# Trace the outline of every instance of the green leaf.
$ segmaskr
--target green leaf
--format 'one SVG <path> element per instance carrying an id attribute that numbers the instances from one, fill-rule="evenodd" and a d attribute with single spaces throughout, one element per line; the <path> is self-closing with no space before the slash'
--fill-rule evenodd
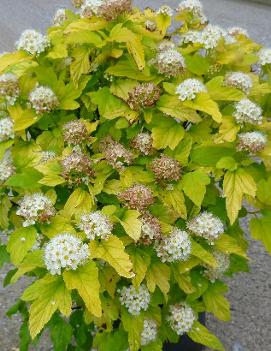
<path id="1" fill-rule="evenodd" d="M 3 196 L 2 198 L 1 196 L 0 207 L 0 227 L 3 229 L 7 229 L 9 225 L 9 219 L 8 215 L 9 211 L 12 206 L 11 201 L 10 201 L 8 196 Z"/>
<path id="2" fill-rule="evenodd" d="M 188 331 L 188 336 L 194 341 L 196 342 L 204 345 L 211 348 L 211 349 L 221 351 L 225 351 L 225 350 L 222 344 L 217 337 L 212 334 L 209 330 L 197 321 L 195 321 L 193 325 L 192 329 L 189 333 Z"/>
<path id="3" fill-rule="evenodd" d="M 26 289 L 22 296 L 22 300 L 27 301 L 34 301 L 31 305 L 29 311 L 30 315 L 29 320 L 29 324 L 30 334 L 33 339 L 38 335 L 43 328 L 51 318 L 54 313 L 58 310 L 65 316 L 69 316 L 71 312 L 71 306 L 72 302 L 70 294 L 68 290 L 67 290 L 61 277 L 57 277 L 49 275 L 47 275 L 41 279 L 34 282 L 31 286 Z"/>
<path id="4" fill-rule="evenodd" d="M 255 197 L 256 193 L 257 187 L 254 180 L 250 174 L 246 172 L 244 168 L 240 168 L 235 171 L 227 171 L 224 177 L 223 185 L 223 189 L 226 200 L 226 207 L 228 216 L 232 225 L 238 216 L 239 211 L 242 207 L 243 195 L 246 194 Z"/>
<path id="5" fill-rule="evenodd" d="M 270 232 L 271 224 L 271 213 L 267 213 L 269 214 L 259 218 L 252 218 L 250 222 L 250 229 L 252 237 L 256 240 L 261 240 L 263 243 L 268 252 L 271 254 L 271 236 Z"/>
<path id="6" fill-rule="evenodd" d="M 209 63 L 206 57 L 205 57 L 198 55 L 195 55 L 191 56 L 186 56 L 185 58 L 185 62 L 187 67 L 189 71 L 199 76 L 203 75 L 207 73 L 209 68 Z"/>
<path id="7" fill-rule="evenodd" d="M 215 248 L 218 250 L 223 252 L 227 254 L 234 254 L 247 258 L 246 252 L 244 250 L 238 243 L 236 239 L 226 234 L 222 234 L 215 242 Z"/>
<path id="8" fill-rule="evenodd" d="M 35 228 L 31 226 L 32 227 L 21 228 L 13 232 L 9 238 L 9 240 L 7 246 L 7 250 L 10 254 L 11 262 L 17 265 L 23 260 L 29 250 L 32 248 L 36 241 L 36 238 L 37 232 Z"/>
<path id="9" fill-rule="evenodd" d="M 77 47 L 73 50 L 72 55 L 74 58 L 73 62 L 71 63 L 70 68 L 71 78 L 76 85 L 82 75 L 82 74 L 86 74 L 89 72 L 90 68 L 90 57 L 89 57 L 91 49 L 89 47 L 83 46 L 79 46 L 81 47 Z"/>
<path id="10" fill-rule="evenodd" d="M 241 100 L 244 96 L 244 94 L 241 90 L 223 85 L 224 80 L 224 76 L 218 76 L 206 83 L 206 85 L 207 89 L 210 96 L 213 100 L 218 101 L 216 100 L 231 101 L 237 101 Z"/>
<path id="11" fill-rule="evenodd" d="M 35 269 L 36 268 L 41 268 L 45 267 L 44 260 L 44 254 L 43 250 L 36 250 L 28 253 L 18 267 L 18 269 L 11 279 L 11 283 L 15 283 L 18 279 L 26 273 L 31 271 Z"/>
<path id="12" fill-rule="evenodd" d="M 68 232 L 70 233 L 74 233 L 75 231 L 71 223 L 69 218 L 59 215 L 57 215 L 50 219 L 50 223 L 48 224 L 43 224 L 41 227 L 41 232 L 49 238 L 51 238 L 60 233 Z"/>
<path id="13" fill-rule="evenodd" d="M 13 187 L 19 187 L 25 189 L 32 189 L 39 188 L 40 186 L 39 182 L 42 178 L 42 174 L 35 169 L 33 168 L 24 168 L 21 173 L 17 173 L 12 176 L 6 181 L 6 185 Z"/>
<path id="14" fill-rule="evenodd" d="M 76 188 L 73 192 L 68 199 L 64 207 L 63 215 L 70 217 L 74 215 L 80 215 L 85 213 L 90 212 L 94 205 L 94 199 L 93 195 L 86 191 L 81 188 Z"/>
<path id="15" fill-rule="evenodd" d="M 6 249 L 6 246 L 5 245 L 1 245 L 0 248 L 0 267 L 1 269 L 4 264 L 9 262 L 9 255 Z"/>
<path id="16" fill-rule="evenodd" d="M 233 157 L 223 157 L 217 162 L 216 167 L 216 168 L 221 169 L 226 169 L 232 171 L 236 170 L 237 168 L 237 163 Z"/>
<path id="17" fill-rule="evenodd" d="M 140 315 L 138 316 L 133 316 L 130 314 L 123 308 L 121 313 L 123 326 L 124 328 L 128 333 L 128 337 L 129 345 L 131 351 L 137 351 L 140 349 L 141 341 L 141 335 L 143 328 L 144 321 L 144 317 Z"/>
<path id="18" fill-rule="evenodd" d="M 120 220 L 116 217 L 125 230 L 128 236 L 129 235 L 134 241 L 138 241 L 141 235 L 141 228 L 142 224 L 140 220 L 138 218 L 140 217 L 140 213 L 138 211 L 134 210 L 126 210 L 122 218 Z"/>
<path id="19" fill-rule="evenodd" d="M 0 159 L 1 161 L 4 155 L 5 155 L 6 151 L 7 150 L 14 144 L 14 140 L 7 140 L 9 141 L 4 141 L 0 143 Z"/>
<path id="20" fill-rule="evenodd" d="M 170 289 L 170 273 L 171 275 L 170 268 L 164 263 L 156 262 L 152 264 L 148 270 L 146 277 L 147 286 L 149 290 L 152 294 L 155 290 L 156 286 L 158 286 L 163 293 L 165 297 L 166 297 Z"/>
<path id="21" fill-rule="evenodd" d="M 260 201 L 266 205 L 271 206 L 271 175 L 267 180 L 263 179 L 261 179 L 257 185 L 257 197 Z"/>
<path id="22" fill-rule="evenodd" d="M 155 125 L 152 129 L 153 146 L 157 149 L 164 149 L 168 147 L 172 150 L 174 150 L 179 143 L 183 138 L 185 133 L 184 129 L 181 124 L 177 123 L 174 119 L 166 117 L 159 117 L 156 124 Z"/>
<path id="23" fill-rule="evenodd" d="M 235 149 L 230 145 L 231 146 L 221 145 L 214 145 L 210 144 L 212 145 L 203 145 L 199 146 L 192 150 L 191 155 L 191 160 L 195 163 L 204 166 L 216 166 L 217 162 L 223 157 L 229 156 L 233 156 L 235 153 Z"/>
<path id="24" fill-rule="evenodd" d="M 108 68 L 105 72 L 111 75 L 119 77 L 123 77 L 137 80 L 142 81 L 150 81 L 152 78 L 150 74 L 150 71 L 148 67 L 145 67 L 143 71 L 139 71 L 137 66 L 133 59 L 126 56 L 118 61 L 115 65 Z"/>
<path id="25" fill-rule="evenodd" d="M 20 342 L 19 347 L 20 347 L 20 351 L 27 351 L 29 350 L 29 346 L 31 343 L 31 337 L 29 332 L 27 320 L 26 320 L 22 323 L 19 334 L 20 338 Z"/>
<path id="26" fill-rule="evenodd" d="M 69 324 L 60 317 L 59 316 L 55 316 L 50 326 L 50 333 L 54 348 L 54 351 L 62 351 L 66 350 L 67 347 L 71 341 L 73 332 L 71 325 Z"/>
<path id="27" fill-rule="evenodd" d="M 174 190 L 166 191 L 162 191 L 161 193 L 161 197 L 164 203 L 166 203 L 170 208 L 174 210 L 177 215 L 182 218 L 185 219 L 187 218 L 187 211 L 185 203 L 185 199 L 182 191 L 176 188 L 172 189 Z"/>
<path id="28" fill-rule="evenodd" d="M 127 104 L 117 97 L 111 94 L 109 87 L 103 87 L 96 92 L 92 92 L 88 94 L 91 97 L 92 103 L 98 106 L 98 109 L 101 116 L 107 119 L 114 119 L 118 117 L 123 116 L 127 118 L 128 120 L 132 120 L 136 118 L 137 113 L 129 108 Z"/>
<path id="29" fill-rule="evenodd" d="M 174 117 L 180 120 L 181 121 L 189 121 L 195 123 L 197 123 L 201 121 L 200 117 L 195 110 L 187 107 L 183 105 L 177 96 L 173 96 L 164 94 L 157 103 L 156 105 L 158 109 L 167 115 Z"/>
<path id="30" fill-rule="evenodd" d="M 85 265 L 80 267 L 75 271 L 65 271 L 63 274 L 63 278 L 68 289 L 76 289 L 83 300 L 87 308 L 93 315 L 97 317 L 101 317 L 102 313 L 100 296 L 99 295 L 100 285 L 98 277 L 98 270 L 95 263 L 92 261 Z"/>
<path id="31" fill-rule="evenodd" d="M 208 265 L 215 268 L 217 265 L 216 261 L 213 255 L 202 247 L 200 244 L 195 241 L 191 239 L 192 247 L 192 249 L 191 254 L 199 259 Z"/>
<path id="32" fill-rule="evenodd" d="M 170 150 L 166 150 L 166 154 L 174 158 L 183 166 L 187 165 L 192 146 L 192 139 L 189 135 L 185 135 L 184 139 L 180 142 L 174 150 L 175 151 Z"/>
<path id="33" fill-rule="evenodd" d="M 223 293 L 227 292 L 227 288 L 226 290 L 224 284 L 219 282 L 215 282 L 215 283 L 210 285 L 203 295 L 203 301 L 206 307 L 207 312 L 213 313 L 215 317 L 223 321 L 229 321 L 231 317 L 229 301 L 223 296 Z"/>
<path id="34" fill-rule="evenodd" d="M 99 34 L 89 30 L 79 30 L 75 31 L 72 31 L 68 33 L 66 40 L 67 44 L 76 44 L 74 45 L 83 44 L 92 44 L 97 47 L 102 47 L 103 43 L 103 39 L 102 38 Z"/>
<path id="35" fill-rule="evenodd" d="M 95 336 L 93 344 L 94 347 L 99 347 L 99 351 L 127 351 L 128 347 L 127 334 L 123 329 L 119 329 L 110 333 L 106 332 L 98 333 Z"/>
<path id="36" fill-rule="evenodd" d="M 143 250 L 138 248 L 136 248 L 131 252 L 130 257 L 133 264 L 133 272 L 135 273 L 135 277 L 132 279 L 133 285 L 137 287 L 141 284 L 145 277 L 151 260 L 150 256 Z"/>
<path id="37" fill-rule="evenodd" d="M 190 172 L 185 174 L 182 179 L 182 188 L 185 194 L 186 195 L 199 207 L 200 207 L 204 198 L 206 191 L 206 185 L 210 184 L 210 179 L 206 174 L 199 170 L 195 170 L 197 171 Z"/>
<path id="38" fill-rule="evenodd" d="M 202 111 L 212 116 L 212 117 L 217 123 L 221 123 L 222 119 L 222 115 L 219 109 L 219 105 L 214 101 L 211 98 L 207 93 L 199 93 L 195 99 L 196 100 L 190 101 L 185 101 L 183 102 L 184 106 L 188 107 L 192 109 Z"/>
<path id="39" fill-rule="evenodd" d="M 94 241 L 91 242 L 90 245 L 91 254 L 93 258 L 99 258 L 104 260 L 110 264 L 118 273 L 121 276 L 128 278 L 132 278 L 135 274 L 131 271 L 133 267 L 128 255 L 125 251 L 125 248 L 122 242 L 119 238 L 115 236 L 111 236 L 108 240 L 104 240 L 99 243 Z"/>
<path id="40" fill-rule="evenodd" d="M 14 120 L 14 131 L 20 131 L 24 130 L 32 125 L 37 122 L 37 118 L 36 114 L 34 110 L 23 110 L 23 109 L 20 105 L 16 104 L 16 105 L 11 106 L 10 105 L 8 109 L 10 117 Z"/>

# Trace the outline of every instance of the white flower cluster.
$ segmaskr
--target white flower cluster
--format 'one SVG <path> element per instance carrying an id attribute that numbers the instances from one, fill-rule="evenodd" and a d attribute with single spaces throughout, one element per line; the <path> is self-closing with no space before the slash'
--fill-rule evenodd
<path id="1" fill-rule="evenodd" d="M 19 39 L 16 43 L 16 46 L 17 50 L 22 50 L 26 51 L 32 55 L 38 55 L 45 51 L 50 45 L 50 43 L 47 37 L 38 32 L 34 30 L 29 29 L 24 31 L 21 35 Z"/>
<path id="2" fill-rule="evenodd" d="M 256 125 L 262 123 L 262 118 L 263 120 L 262 113 L 262 108 L 250 100 L 246 98 L 244 98 L 235 104 L 235 110 L 233 114 L 237 123 L 239 124 L 248 123 Z"/>
<path id="3" fill-rule="evenodd" d="M 30 93 L 29 97 L 29 101 L 31 102 L 33 108 L 36 110 L 37 114 L 41 114 L 47 112 L 49 112 L 53 110 L 57 107 L 59 103 L 57 98 L 55 94 L 51 89 L 51 88 L 44 86 L 38 86 Z"/>
<path id="4" fill-rule="evenodd" d="M 206 49 L 214 49 L 218 44 L 221 39 L 224 38 L 225 42 L 228 44 L 235 42 L 235 39 L 229 35 L 228 34 L 225 30 L 218 26 L 209 24 L 203 30 L 200 35 L 200 42 L 204 47 Z"/>
<path id="5" fill-rule="evenodd" d="M 7 141 L 5 140 L 13 139 L 15 135 L 14 132 L 14 124 L 13 120 L 9 117 L 5 117 L 5 118 L 0 119 L 0 142 Z"/>
<path id="6" fill-rule="evenodd" d="M 206 211 L 201 213 L 195 217 L 190 221 L 187 224 L 187 228 L 193 233 L 198 236 L 202 237 L 206 239 L 212 244 L 214 240 L 218 239 L 220 235 L 224 233 L 224 226 L 222 221 L 217 217 L 211 213 Z"/>
<path id="7" fill-rule="evenodd" d="M 195 99 L 197 94 L 203 92 L 207 92 L 207 90 L 203 83 L 200 80 L 192 78 L 190 78 L 185 80 L 180 84 L 178 85 L 176 89 L 176 93 L 181 101 L 190 100 L 191 100 Z"/>
<path id="8" fill-rule="evenodd" d="M 45 248 L 45 252 L 44 256 L 45 264 L 49 272 L 53 275 L 61 275 L 61 269 L 64 268 L 68 270 L 75 270 L 81 265 L 85 263 L 89 256 L 89 250 L 88 245 L 83 243 L 80 239 L 69 233 L 64 233 L 56 236 L 51 239 Z"/>
<path id="9" fill-rule="evenodd" d="M 101 0 L 85 0 L 85 1 L 81 7 L 80 11 L 81 17 L 85 18 L 89 18 L 97 14 L 100 7 L 103 3 L 103 1 Z"/>
<path id="10" fill-rule="evenodd" d="M 252 131 L 254 132 L 250 132 L 240 133 L 238 136 L 239 141 L 238 146 L 238 148 L 241 152 L 242 150 L 251 152 L 253 154 L 259 152 L 263 150 L 267 142 L 267 138 L 265 134 L 261 133 L 262 132 Z"/>
<path id="11" fill-rule="evenodd" d="M 161 15 L 172 17 L 174 13 L 173 9 L 169 6 L 168 5 L 164 5 L 162 6 L 157 10 L 157 14 L 163 14 Z"/>
<path id="12" fill-rule="evenodd" d="M 249 37 L 247 30 L 240 27 L 232 27 L 228 29 L 228 34 L 232 36 L 241 35 L 246 36 L 244 37 Z"/>
<path id="13" fill-rule="evenodd" d="M 153 320 L 145 319 L 144 322 L 143 330 L 141 334 L 141 345 L 143 346 L 147 345 L 152 342 L 157 338 L 157 325 L 155 321 Z"/>
<path id="14" fill-rule="evenodd" d="M 64 9 L 58 9 L 55 14 L 53 20 L 53 25 L 57 26 L 61 26 L 65 21 L 67 19 L 66 10 Z"/>
<path id="15" fill-rule="evenodd" d="M 146 286 L 142 285 L 137 288 L 133 286 L 125 287 L 118 291 L 120 295 L 119 300 L 120 298 L 120 303 L 125 306 L 128 310 L 129 313 L 136 316 L 140 314 L 141 310 L 147 311 L 150 301 L 150 294 Z"/>
<path id="16" fill-rule="evenodd" d="M 35 224 L 37 222 L 46 222 L 55 214 L 55 210 L 52 202 L 50 198 L 45 195 L 41 193 L 36 193 L 29 195 L 25 195 L 19 203 L 19 207 L 16 212 L 16 214 L 25 218 L 23 225 L 25 227 Z"/>
<path id="17" fill-rule="evenodd" d="M 113 225 L 108 216 L 99 211 L 95 211 L 90 213 L 81 216 L 81 220 L 79 225 L 79 229 L 83 231 L 86 235 L 89 240 L 93 240 L 96 238 L 102 239 L 104 240 L 108 239 L 110 235 L 113 228 Z"/>
<path id="18" fill-rule="evenodd" d="M 172 42 L 168 40 L 165 40 L 161 41 L 158 45 L 158 51 L 166 51 L 172 49 L 176 49 L 176 45 Z"/>
<path id="19" fill-rule="evenodd" d="M 14 74 L 10 73 L 7 73 L 0 75 L 0 97 L 3 97 L 9 105 L 13 105 L 18 97 L 19 95 L 19 86 L 17 77 Z"/>
<path id="20" fill-rule="evenodd" d="M 56 153 L 52 151 L 42 151 L 41 154 L 41 160 L 39 161 L 44 162 L 46 162 L 55 158 L 56 157 Z"/>
<path id="21" fill-rule="evenodd" d="M 200 21 L 201 24 L 203 24 L 208 21 L 203 11 L 203 7 L 200 1 L 196 0 L 185 0 L 181 2 L 180 3 L 177 9 L 178 12 L 188 12 L 192 13 L 195 18 Z"/>
<path id="22" fill-rule="evenodd" d="M 157 255 L 161 260 L 162 262 L 166 262 L 185 261 L 190 257 L 191 251 L 191 241 L 187 232 L 180 229 L 176 227 L 174 227 L 168 236 L 165 236 L 160 240 L 155 243 L 155 248 Z"/>
<path id="23" fill-rule="evenodd" d="M 251 78 L 249 75 L 242 72 L 230 72 L 232 73 L 228 73 L 225 78 L 224 83 L 227 86 L 236 88 L 242 90 L 244 93 L 248 94 L 250 91 L 253 85 L 253 83 Z"/>
<path id="24" fill-rule="evenodd" d="M 13 164 L 13 161 L 11 157 L 9 152 L 7 152 L 4 156 L 2 160 L 0 162 L 0 182 L 4 182 L 15 173 L 15 168 Z"/>
<path id="25" fill-rule="evenodd" d="M 186 66 L 184 58 L 178 51 L 174 49 L 171 49 L 166 51 L 162 51 L 157 54 L 156 61 L 156 65 L 159 72 L 159 73 L 163 74 L 168 77 L 170 77 L 178 75 Z"/>
<path id="26" fill-rule="evenodd" d="M 265 66 L 263 65 L 271 64 L 271 48 L 263 48 L 259 51 L 258 55 L 259 57 L 259 61 L 260 65 Z"/>
<path id="27" fill-rule="evenodd" d="M 182 34 L 179 38 L 179 42 L 182 46 L 182 44 L 187 44 L 191 43 L 193 44 L 202 42 L 201 41 L 201 33 L 199 31 L 193 30 L 188 30 L 187 32 L 183 33 Z"/>
<path id="28" fill-rule="evenodd" d="M 208 267 L 208 268 L 205 272 L 205 274 L 211 282 L 213 282 L 217 279 L 218 279 L 222 278 L 225 272 L 229 269 L 230 265 L 230 260 L 229 256 L 219 251 L 215 251 L 214 250 L 213 255 L 215 258 L 217 263 L 217 267 L 215 268 Z"/>
<path id="29" fill-rule="evenodd" d="M 166 320 L 170 323 L 169 324 L 173 331 L 175 331 L 177 335 L 181 336 L 182 335 L 189 332 L 192 328 L 193 325 L 196 319 L 195 315 L 191 307 L 185 304 L 179 305 L 171 305 L 169 309 L 169 314 Z"/>

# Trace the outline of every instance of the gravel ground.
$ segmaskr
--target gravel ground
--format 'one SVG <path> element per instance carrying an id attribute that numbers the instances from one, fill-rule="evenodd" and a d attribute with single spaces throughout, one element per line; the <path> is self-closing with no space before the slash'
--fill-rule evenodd
<path id="1" fill-rule="evenodd" d="M 271 258 L 265 251 L 260 243 L 251 240 L 250 254 L 251 262 L 251 274 L 238 274 L 230 283 L 230 292 L 228 296 L 232 305 L 232 321 L 227 324 L 219 322 L 211 317 L 207 318 L 208 327 L 219 336 L 225 345 L 227 351 L 271 351 L 271 316 L 270 310 L 271 288 Z M 13 44 L 18 37 L 21 31 L 27 28 L 34 28 L 44 31 L 50 22 L 54 13 L 57 8 L 69 6 L 70 0 L 0 0 L 0 10 L 2 14 L 0 22 L 1 37 L 0 42 L 0 51 L 7 51 L 12 50 Z M 201 0 L 205 6 L 206 12 L 212 23 L 216 23 L 225 27 L 238 25 L 247 28 L 251 36 L 259 42 L 271 47 L 271 27 L 270 23 L 271 13 L 271 7 L 244 1 L 220 0 Z M 11 320 L 5 317 L 5 312 L 16 300 L 27 283 L 26 280 L 22 280 L 15 285 L 4 289 L 0 285 L 0 351 L 15 351 L 18 344 L 19 319 L 15 317 Z M 173 7 L 177 5 L 178 1 L 172 0 L 162 1 L 154 0 L 146 1 L 138 0 L 134 2 L 138 5 L 158 6 L 165 3 Z M 50 347 L 45 336 L 40 346 L 32 349 L 36 351 L 49 351 Z M 5 272 L 1 272 L 0 281 L 4 278 Z"/>

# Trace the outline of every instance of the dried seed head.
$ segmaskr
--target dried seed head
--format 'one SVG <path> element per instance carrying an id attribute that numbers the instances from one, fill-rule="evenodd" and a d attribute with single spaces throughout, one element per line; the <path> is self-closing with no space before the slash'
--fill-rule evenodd
<path id="1" fill-rule="evenodd" d="M 228 29 L 228 34 L 232 36 L 242 35 L 248 37 L 249 37 L 247 30 L 240 27 L 232 27 Z"/>
<path id="2" fill-rule="evenodd" d="M 132 163 L 133 159 L 133 154 L 128 150 L 121 144 L 115 141 L 110 137 L 105 137 L 100 143 L 100 150 L 103 154 L 107 162 L 114 168 L 119 171 L 123 171 L 126 165 L 130 165 Z"/>
<path id="3" fill-rule="evenodd" d="M 150 20 L 146 20 L 145 24 L 145 28 L 150 31 L 153 32 L 157 29 L 157 27 L 156 23 Z"/>
<path id="4" fill-rule="evenodd" d="M 137 85 L 129 95 L 128 103 L 130 107 L 134 110 L 139 110 L 140 108 L 149 107 L 153 106 L 159 100 L 160 96 L 160 90 L 155 84 L 151 83 L 142 83 Z"/>
<path id="5" fill-rule="evenodd" d="M 154 203 L 154 198 L 150 189 L 147 187 L 141 184 L 136 184 L 122 192 L 118 196 L 121 201 L 125 202 L 125 204 L 128 208 L 135 209 L 141 211 L 145 209 L 149 206 Z"/>
<path id="6" fill-rule="evenodd" d="M 98 14 L 99 8 L 102 5 L 103 1 L 104 0 L 85 0 L 82 5 L 80 9 L 80 14 L 82 18 L 90 18 L 93 16 Z"/>
<path id="7" fill-rule="evenodd" d="M 253 132 L 240 133 L 238 136 L 239 141 L 237 147 L 238 151 L 247 151 L 251 153 L 251 154 L 255 154 L 261 151 L 265 148 L 267 141 L 267 136 L 260 132 L 255 131 Z"/>
<path id="8" fill-rule="evenodd" d="M 86 126 L 83 121 L 78 120 L 74 120 L 65 124 L 63 127 L 64 141 L 69 145 L 78 145 L 83 143 L 84 142 L 88 139 L 88 132 Z"/>
<path id="9" fill-rule="evenodd" d="M 62 174 L 63 178 L 67 181 L 69 185 L 73 185 L 84 183 L 89 183 L 89 178 L 93 176 L 94 172 L 92 166 L 92 162 L 87 155 L 77 151 L 73 151 L 73 152 L 64 158 L 61 163 L 63 169 Z"/>
<path id="10" fill-rule="evenodd" d="M 132 10 L 132 1 L 130 0 L 104 0 L 100 6 L 99 7 L 98 11 L 98 15 L 104 18 L 108 21 L 111 21 L 115 19 L 120 15 L 124 13 L 130 13 Z"/>
<path id="11" fill-rule="evenodd" d="M 168 49 L 170 50 L 159 52 L 156 58 L 156 66 L 160 74 L 163 74 L 168 77 L 173 77 L 179 75 L 184 69 L 186 67 L 184 58 L 177 50 L 173 49 Z"/>
<path id="12" fill-rule="evenodd" d="M 79 8 L 84 4 L 85 0 L 72 0 L 72 4 L 75 8 Z"/>
<path id="13" fill-rule="evenodd" d="M 142 223 L 140 243 L 145 244 L 143 245 L 148 245 L 152 244 L 155 240 L 160 240 L 162 236 L 161 227 L 158 219 L 152 215 L 148 211 L 143 214 L 141 218 L 140 218 Z"/>
<path id="14" fill-rule="evenodd" d="M 141 132 L 143 133 L 140 133 L 132 140 L 131 145 L 133 148 L 137 150 L 144 155 L 149 155 L 153 153 L 153 145 L 152 147 L 153 140 L 150 134 L 145 132 Z"/>
<path id="15" fill-rule="evenodd" d="M 13 74 L 11 73 L 8 73 L 0 75 L 0 97 L 3 97 L 9 105 L 13 105 L 18 97 L 19 95 L 19 85 L 17 77 Z"/>
<path id="16" fill-rule="evenodd" d="M 178 161 L 171 157 L 165 155 L 161 155 L 160 158 L 155 158 L 152 162 L 150 167 L 155 176 L 155 178 L 159 181 L 165 180 L 166 181 L 177 181 L 180 179 L 181 175 L 181 167 Z"/>

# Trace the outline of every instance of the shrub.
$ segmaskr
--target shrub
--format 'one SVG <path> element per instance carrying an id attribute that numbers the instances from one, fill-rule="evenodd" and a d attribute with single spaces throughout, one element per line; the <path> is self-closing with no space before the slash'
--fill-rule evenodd
<path id="1" fill-rule="evenodd" d="M 0 85 L 1 107 L 0 133 L 1 229 L 7 233 L 8 241 L 1 246 L 1 264 L 10 260 L 15 267 L 6 277 L 5 284 L 12 284 L 26 274 L 34 280 L 7 314 L 22 313 L 21 350 L 27 350 L 32 338 L 37 340 L 44 328 L 49 328 L 55 350 L 88 350 L 92 347 L 100 351 L 151 351 L 161 350 L 164 341 L 176 342 L 185 332 L 193 340 L 217 350 L 224 350 L 221 342 L 198 321 L 199 313 L 209 312 L 225 322 L 230 318 L 230 306 L 224 295 L 228 290 L 222 276 L 248 270 L 247 241 L 239 221 L 252 212 L 250 226 L 253 238 L 261 240 L 270 252 L 271 198 L 270 154 L 271 52 L 257 44 L 240 27 L 227 30 L 208 24 L 199 1 L 184 0 L 176 11 L 176 23 L 172 30 L 173 10 L 165 5 L 157 11 L 132 9 L 130 0 L 73 1 L 80 9 L 78 14 L 68 10 L 59 10 L 46 37 L 33 30 L 24 31 L 17 43 L 17 51 L 3 54 L 0 59 Z"/>

